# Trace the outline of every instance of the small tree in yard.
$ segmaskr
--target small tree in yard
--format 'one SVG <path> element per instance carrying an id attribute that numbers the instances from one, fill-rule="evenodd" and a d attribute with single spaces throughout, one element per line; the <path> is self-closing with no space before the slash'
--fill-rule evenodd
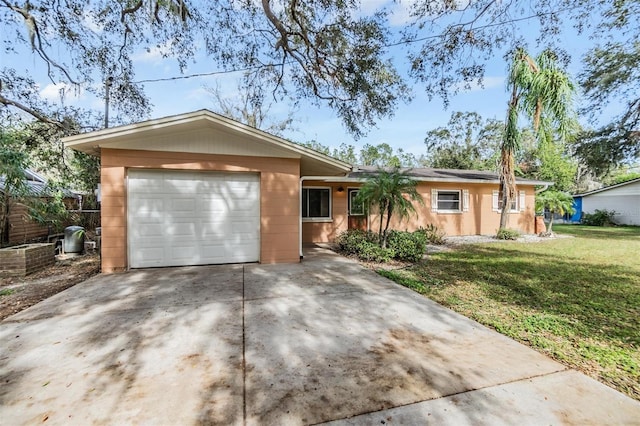
<path id="1" fill-rule="evenodd" d="M 541 193 L 536 196 L 536 211 L 544 211 L 546 208 L 551 214 L 548 230 L 549 233 L 552 233 L 553 216 L 557 213 L 563 215 L 566 213 L 573 214 L 575 210 L 573 206 L 573 197 L 565 192 L 548 190 Z"/>
<path id="2" fill-rule="evenodd" d="M 406 218 L 416 211 L 413 202 L 417 202 L 424 205 L 424 202 L 421 196 L 417 191 L 417 182 L 405 173 L 400 172 L 399 168 L 394 168 L 389 171 L 381 169 L 375 174 L 369 176 L 359 192 L 356 202 L 363 203 L 367 206 L 371 206 L 376 207 L 379 215 L 380 222 L 378 235 L 381 247 L 386 249 L 388 230 L 392 216 L 395 213 L 402 219 Z"/>
<path id="3" fill-rule="evenodd" d="M 27 166 L 27 156 L 22 150 L 18 149 L 13 139 L 9 137 L 6 133 L 0 132 L 0 180 L 2 184 L 0 187 L 0 244 L 8 243 L 9 237 L 9 218 L 11 211 L 11 207 L 14 202 L 18 201 L 27 194 L 28 189 L 25 183 L 25 176 L 24 172 Z"/>

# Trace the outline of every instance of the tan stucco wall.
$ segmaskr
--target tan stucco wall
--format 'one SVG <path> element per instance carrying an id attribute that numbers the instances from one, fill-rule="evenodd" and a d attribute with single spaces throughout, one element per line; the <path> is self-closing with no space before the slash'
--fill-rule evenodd
<path id="1" fill-rule="evenodd" d="M 126 184 L 127 168 L 217 171 L 256 172 L 260 174 L 261 243 L 260 258 L 261 263 L 283 263 L 299 261 L 298 241 L 299 231 L 299 185 L 300 163 L 299 159 L 255 157 L 169 152 L 101 149 L 102 231 L 102 272 L 108 273 L 127 269 L 127 239 Z"/>
<path id="2" fill-rule="evenodd" d="M 312 181 L 303 181 L 303 187 L 331 187 L 332 207 L 332 220 L 328 222 L 308 222 L 303 220 L 302 228 L 303 230 L 303 242 L 307 243 L 312 242 L 329 242 L 334 240 L 336 236 L 347 229 L 348 225 L 348 217 L 347 212 L 348 204 L 347 195 L 348 193 L 347 188 L 357 188 L 358 184 L 316 182 Z M 342 192 L 336 191 L 340 187 L 344 188 Z"/>
<path id="3" fill-rule="evenodd" d="M 417 189 L 424 199 L 424 206 L 415 205 L 419 214 L 401 222 L 396 218 L 392 218 L 390 229 L 407 230 L 411 231 L 431 223 L 445 231 L 446 235 L 494 235 L 499 227 L 500 213 L 493 211 L 492 206 L 493 191 L 498 189 L 498 184 L 452 183 L 420 182 Z M 303 186 L 332 186 L 333 221 L 329 223 L 303 223 L 303 242 L 332 242 L 337 235 L 347 229 L 348 225 L 347 208 L 347 187 L 356 187 L 357 185 L 345 183 L 336 183 L 304 182 Z M 452 190 L 461 190 L 465 189 L 469 191 L 469 211 L 456 213 L 440 213 L 431 211 L 431 189 Z M 519 185 L 518 191 L 525 190 L 525 211 L 510 213 L 508 227 L 526 234 L 534 233 L 534 217 L 535 191 L 533 186 Z M 379 226 L 378 216 L 372 213 L 369 218 L 370 229 L 377 231 Z M 346 189 L 341 194 L 335 190 L 340 186 Z"/>

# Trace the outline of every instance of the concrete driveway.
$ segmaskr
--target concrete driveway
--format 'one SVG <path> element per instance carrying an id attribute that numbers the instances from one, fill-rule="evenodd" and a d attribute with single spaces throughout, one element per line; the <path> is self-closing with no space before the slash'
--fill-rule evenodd
<path id="1" fill-rule="evenodd" d="M 640 403 L 557 363 L 532 350 L 432 302 L 324 249 L 308 250 L 304 263 L 293 265 L 235 265 L 155 269 L 95 277 L 0 323 L 0 424 L 314 424 L 332 421 L 337 424 L 639 424 Z"/>

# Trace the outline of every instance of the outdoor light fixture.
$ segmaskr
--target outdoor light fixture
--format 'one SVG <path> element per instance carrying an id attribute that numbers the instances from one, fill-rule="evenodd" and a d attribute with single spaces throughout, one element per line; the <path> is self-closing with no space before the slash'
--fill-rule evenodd
<path id="1" fill-rule="evenodd" d="M 338 192 L 340 193 L 344 191 L 344 188 L 341 186 L 340 185 L 337 189 L 337 193 Z"/>

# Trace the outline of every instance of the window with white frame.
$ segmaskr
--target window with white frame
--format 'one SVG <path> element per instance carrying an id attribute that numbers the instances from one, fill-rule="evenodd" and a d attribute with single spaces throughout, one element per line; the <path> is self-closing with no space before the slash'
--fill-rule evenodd
<path id="1" fill-rule="evenodd" d="M 323 220 L 331 219 L 331 188 L 312 187 L 302 188 L 302 204 L 301 208 L 302 214 L 302 218 L 311 220 L 316 219 L 325 219 Z"/>
<path id="2" fill-rule="evenodd" d="M 511 204 L 510 212 L 515 213 L 525 210 L 526 194 L 524 190 L 521 190 L 514 199 Z M 503 200 L 502 191 L 494 190 L 493 193 L 493 201 L 492 203 L 493 211 L 500 212 L 503 206 Z"/>
<path id="3" fill-rule="evenodd" d="M 457 190 L 437 190 L 437 211 L 454 211 L 456 212 L 461 211 L 461 192 Z"/>
<path id="4" fill-rule="evenodd" d="M 431 209 L 433 212 L 444 213 L 460 213 L 469 211 L 469 191 L 465 189 L 461 190 L 449 190 L 451 189 L 442 190 L 433 188 L 431 192 Z"/>

